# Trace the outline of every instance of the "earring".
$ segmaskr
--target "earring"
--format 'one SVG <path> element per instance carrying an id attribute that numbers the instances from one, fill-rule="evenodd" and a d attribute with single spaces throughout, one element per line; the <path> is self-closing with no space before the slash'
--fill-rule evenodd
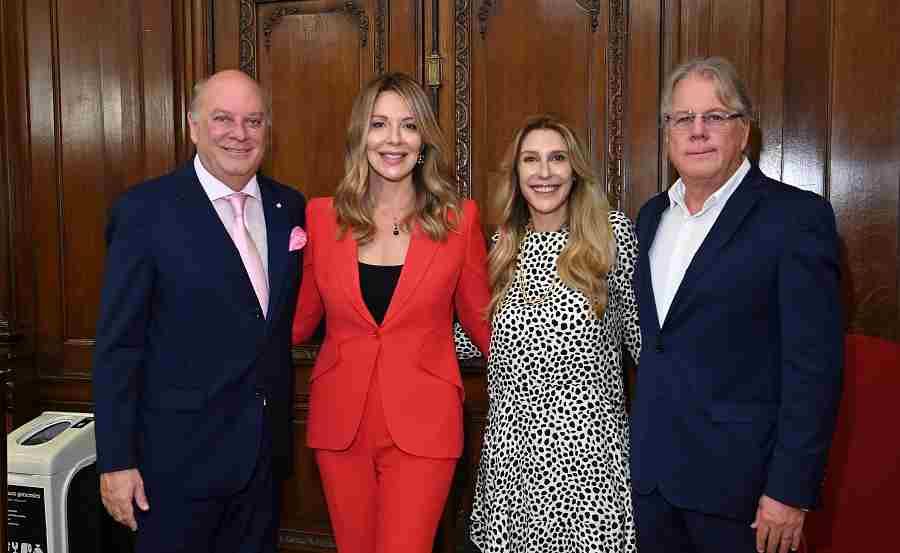
<path id="1" fill-rule="evenodd" d="M 425 158 L 424 153 L 420 152 L 417 159 L 417 165 L 423 165 L 425 161 Z"/>

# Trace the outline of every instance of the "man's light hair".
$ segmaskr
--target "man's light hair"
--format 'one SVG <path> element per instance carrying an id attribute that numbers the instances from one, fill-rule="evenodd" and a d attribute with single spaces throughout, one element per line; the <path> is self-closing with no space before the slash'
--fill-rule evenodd
<path id="1" fill-rule="evenodd" d="M 742 114 L 747 121 L 755 120 L 755 113 L 746 85 L 739 77 L 735 68 L 731 62 L 721 57 L 709 57 L 692 59 L 676 67 L 669 75 L 665 83 L 662 93 L 660 108 L 661 117 L 671 113 L 674 89 L 681 80 L 693 75 L 697 75 L 712 80 L 716 83 L 716 94 L 719 100 L 726 108 Z"/>

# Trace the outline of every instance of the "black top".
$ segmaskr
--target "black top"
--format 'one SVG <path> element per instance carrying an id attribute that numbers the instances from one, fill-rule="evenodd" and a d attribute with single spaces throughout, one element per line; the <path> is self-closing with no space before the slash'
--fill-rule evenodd
<path id="1" fill-rule="evenodd" d="M 403 267 L 402 265 L 392 266 L 371 265 L 359 262 L 360 287 L 364 301 L 377 324 L 381 324 L 386 313 Z"/>

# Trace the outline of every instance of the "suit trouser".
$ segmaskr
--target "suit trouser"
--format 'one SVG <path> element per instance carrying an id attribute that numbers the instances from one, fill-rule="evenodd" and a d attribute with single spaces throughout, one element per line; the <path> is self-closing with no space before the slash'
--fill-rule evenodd
<path id="1" fill-rule="evenodd" d="M 380 388 L 376 372 L 370 385 L 363 416 L 353 443 L 347 450 L 337 451 L 317 449 L 315 453 L 323 484 L 332 525 L 339 553 L 431 553 L 439 519 L 443 510 L 458 459 L 420 457 L 404 452 L 395 445 L 387 427 L 382 406 Z"/>
<path id="2" fill-rule="evenodd" d="M 634 516 L 636 524 L 638 551 L 644 553 L 755 553 L 755 530 L 750 527 L 750 521 L 732 519 L 679 508 L 670 503 L 657 489 L 648 494 L 633 493 Z"/>
<path id="3" fill-rule="evenodd" d="M 165 486 L 152 486 L 145 482 L 150 510 L 145 513 L 135 508 L 138 525 L 135 553 L 272 553 L 276 552 L 280 507 L 280 482 L 275 480 L 272 473 L 271 437 L 268 422 L 264 416 L 259 458 L 253 474 L 245 487 L 237 493 L 227 497 L 197 498 L 186 497 L 180 490 L 181 482 L 167 482 Z M 227 452 L 210 451 L 208 455 L 227 455 Z"/>

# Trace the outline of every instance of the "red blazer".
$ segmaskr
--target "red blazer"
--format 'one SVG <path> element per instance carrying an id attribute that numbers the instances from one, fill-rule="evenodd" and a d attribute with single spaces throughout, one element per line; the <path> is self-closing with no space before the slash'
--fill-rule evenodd
<path id="1" fill-rule="evenodd" d="M 486 250 L 477 207 L 470 199 L 464 202 L 461 221 L 442 243 L 433 241 L 419 228 L 414 228 L 402 272 L 382 325 L 376 324 L 362 298 L 359 281 L 357 244 L 349 231 L 340 241 L 331 197 L 311 200 L 306 211 L 309 241 L 304 254 L 303 276 L 293 327 L 293 343 L 308 341 L 324 314 L 327 331 L 310 378 L 310 405 L 306 444 L 312 448 L 340 450 L 350 447 L 359 426 L 373 372 L 378 369 L 385 419 L 396 445 L 409 454 L 439 458 L 460 457 L 463 443 L 462 404 L 464 393 L 453 340 L 453 310 L 480 351 L 487 353 L 491 331 L 484 315 L 490 298 L 487 275 Z"/>

